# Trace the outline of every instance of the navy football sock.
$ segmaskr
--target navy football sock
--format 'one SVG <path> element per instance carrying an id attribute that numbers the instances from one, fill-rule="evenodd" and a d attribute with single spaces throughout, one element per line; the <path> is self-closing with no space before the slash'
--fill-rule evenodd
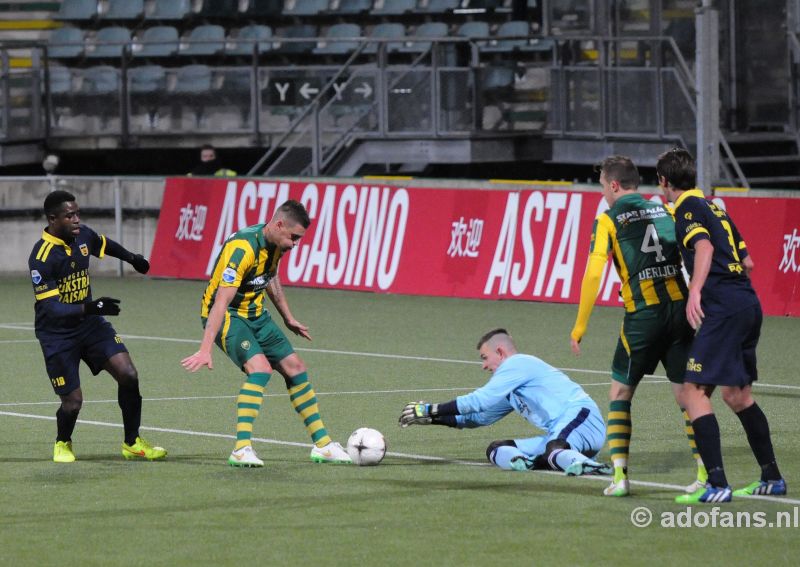
<path id="1" fill-rule="evenodd" d="M 719 425 L 715 415 L 712 413 L 700 417 L 692 422 L 697 448 L 706 467 L 708 474 L 708 481 L 712 486 L 719 487 L 727 487 L 728 483 L 726 477 L 723 466 Z"/>
<path id="2" fill-rule="evenodd" d="M 748 441 L 755 457 L 762 470 L 761 481 L 779 480 L 781 475 L 777 466 L 773 449 L 768 421 L 758 404 L 754 403 L 752 405 L 736 414 L 742 424 L 747 436 Z"/>

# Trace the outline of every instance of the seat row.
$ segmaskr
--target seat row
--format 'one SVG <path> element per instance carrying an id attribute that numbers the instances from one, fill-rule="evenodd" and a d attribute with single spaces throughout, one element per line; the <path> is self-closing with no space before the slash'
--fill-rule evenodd
<path id="1" fill-rule="evenodd" d="M 279 16 L 346 16 L 363 14 L 386 16 L 416 13 L 427 14 L 437 14 L 462 11 L 468 13 L 492 10 L 510 11 L 511 0 L 242 0 L 202 0 L 199 4 L 190 0 L 154 0 L 151 4 L 141 0 L 63 0 L 56 18 L 63 21 L 121 20 L 180 20 L 196 17 L 228 19 L 247 18 L 267 18 Z"/>
<path id="2" fill-rule="evenodd" d="M 315 25 L 303 24 L 274 29 L 265 25 L 250 25 L 231 32 L 226 38 L 225 28 L 218 25 L 199 25 L 181 40 L 176 28 L 169 26 L 154 26 L 143 31 L 140 36 L 135 36 L 126 27 L 114 26 L 103 28 L 92 35 L 78 28 L 67 27 L 58 29 L 52 33 L 48 47 L 48 55 L 53 58 L 119 58 L 126 45 L 130 46 L 132 56 L 152 58 L 179 56 L 252 55 L 256 45 L 259 53 L 347 54 L 355 50 L 365 38 L 376 40 L 396 39 L 400 41 L 387 42 L 387 51 L 426 51 L 432 42 L 419 39 L 445 39 L 451 37 L 474 39 L 480 50 L 486 52 L 545 51 L 552 49 L 552 41 L 528 38 L 532 31 L 528 22 L 513 20 L 502 24 L 492 33 L 491 25 L 484 21 L 465 22 L 451 31 L 447 24 L 440 22 L 426 22 L 408 29 L 402 24 L 394 22 L 380 23 L 367 30 L 354 23 L 333 24 L 322 32 Z M 380 41 L 371 41 L 365 48 L 364 53 L 376 53 Z"/>

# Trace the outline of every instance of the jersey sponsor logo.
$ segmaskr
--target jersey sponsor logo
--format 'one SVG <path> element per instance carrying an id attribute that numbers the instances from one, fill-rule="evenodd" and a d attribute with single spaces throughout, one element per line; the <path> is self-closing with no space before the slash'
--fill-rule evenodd
<path id="1" fill-rule="evenodd" d="M 265 289 L 268 285 L 273 276 L 268 274 L 255 277 L 246 283 L 253 287 L 253 291 L 259 291 Z"/>
<path id="2" fill-rule="evenodd" d="M 736 262 L 733 262 L 728 264 L 728 268 L 730 272 L 739 274 L 743 272 L 743 268 L 741 264 Z"/>
<path id="3" fill-rule="evenodd" d="M 42 277 L 40 273 L 36 270 L 34 269 L 35 270 L 31 270 L 31 277 L 34 284 L 38 284 L 42 281 Z"/>
<path id="4" fill-rule="evenodd" d="M 684 218 L 687 220 L 692 220 L 693 217 L 691 212 L 687 212 L 684 214 Z"/>
<path id="5" fill-rule="evenodd" d="M 689 358 L 686 368 L 688 372 L 702 372 L 702 367 L 703 367 L 702 363 L 696 362 L 694 358 Z"/>
<path id="6" fill-rule="evenodd" d="M 225 269 L 222 275 L 222 280 L 226 283 L 233 283 L 236 279 L 236 270 L 230 267 Z"/>
<path id="7" fill-rule="evenodd" d="M 80 251 L 83 256 L 88 256 L 89 254 L 88 246 L 84 243 L 83 243 L 79 245 L 79 247 Z"/>

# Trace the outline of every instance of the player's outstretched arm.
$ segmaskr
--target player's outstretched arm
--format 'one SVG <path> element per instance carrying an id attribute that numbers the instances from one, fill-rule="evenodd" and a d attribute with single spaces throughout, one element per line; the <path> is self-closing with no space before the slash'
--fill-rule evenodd
<path id="1" fill-rule="evenodd" d="M 221 328 L 225 317 L 226 310 L 235 296 L 237 288 L 233 287 L 220 287 L 217 291 L 213 305 L 209 314 L 200 348 L 197 352 L 181 361 L 182 366 L 188 371 L 194 372 L 206 366 L 211 370 L 213 369 L 213 362 L 211 352 L 215 339 Z"/>
<path id="2" fill-rule="evenodd" d="M 312 340 L 307 326 L 301 323 L 294 318 L 290 310 L 278 276 L 276 275 L 270 282 L 266 291 L 270 299 L 282 317 L 286 326 L 294 333 L 303 337 L 310 341 Z"/>
<path id="3" fill-rule="evenodd" d="M 701 325 L 704 317 L 704 313 L 701 306 L 701 301 L 702 289 L 707 279 L 711 266 L 714 248 L 710 240 L 702 239 L 694 243 L 695 254 L 691 281 L 689 284 L 689 295 L 687 300 L 686 309 L 687 319 L 693 329 L 697 330 Z"/>
<path id="4" fill-rule="evenodd" d="M 145 274 L 149 271 L 150 265 L 147 259 L 142 254 L 134 254 L 115 241 L 106 238 L 106 244 L 105 251 L 107 255 L 118 258 L 132 265 L 135 270 L 140 273 Z"/>

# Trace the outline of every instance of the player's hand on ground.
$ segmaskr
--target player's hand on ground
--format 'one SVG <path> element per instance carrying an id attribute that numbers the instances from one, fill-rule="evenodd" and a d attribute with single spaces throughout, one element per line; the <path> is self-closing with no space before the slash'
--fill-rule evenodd
<path id="1" fill-rule="evenodd" d="M 308 327 L 304 325 L 295 319 L 284 319 L 284 322 L 288 329 L 289 329 L 296 334 L 310 341 L 313 340 L 312 339 L 308 331 Z"/>
<path id="2" fill-rule="evenodd" d="M 409 403 L 405 406 L 399 419 L 399 425 L 404 428 L 405 428 L 411 425 L 428 425 L 432 423 L 432 405 L 422 401 Z"/>
<path id="3" fill-rule="evenodd" d="M 142 274 L 145 274 L 149 271 L 150 267 L 149 261 L 140 254 L 134 254 L 130 262 L 130 263 L 136 271 Z"/>
<path id="4" fill-rule="evenodd" d="M 100 298 L 84 304 L 84 313 L 91 315 L 99 315 L 118 316 L 121 310 L 119 299 L 107 297 L 102 297 Z"/>
<path id="5" fill-rule="evenodd" d="M 207 352 L 199 351 L 194 354 L 183 359 L 181 363 L 185 370 L 192 372 L 195 372 L 205 366 L 207 366 L 210 370 L 213 369 L 213 363 L 211 353 Z"/>
<path id="6" fill-rule="evenodd" d="M 581 351 L 580 346 L 580 340 L 577 340 L 571 337 L 570 340 L 571 349 L 573 353 L 575 356 L 579 356 Z"/>

